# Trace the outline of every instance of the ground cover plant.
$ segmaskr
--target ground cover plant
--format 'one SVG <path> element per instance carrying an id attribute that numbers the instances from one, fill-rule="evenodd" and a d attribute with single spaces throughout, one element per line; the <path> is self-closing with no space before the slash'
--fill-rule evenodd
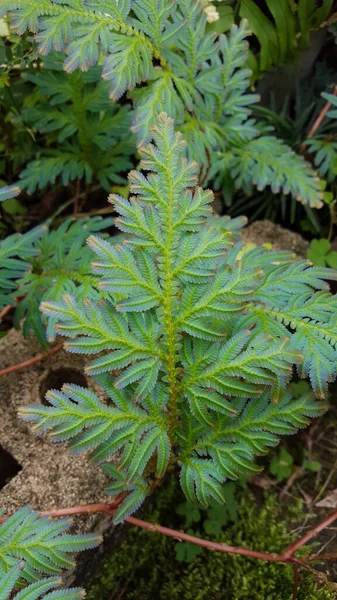
<path id="1" fill-rule="evenodd" d="M 47 393 L 48 406 L 39 404 L 22 407 L 19 415 L 32 422 L 35 432 L 49 431 L 52 441 L 68 440 L 73 452 L 90 450 L 93 461 L 101 465 L 112 480 L 106 490 L 116 498 L 105 510 L 113 514 L 115 524 L 130 518 L 170 471 L 176 474 L 187 500 L 208 506 L 210 501 L 225 502 L 225 481 L 259 471 L 253 460 L 278 443 L 281 435 L 293 433 L 326 410 L 327 383 L 335 378 L 336 298 L 329 293 L 325 278 L 336 278 L 335 271 L 297 261 L 289 252 L 270 252 L 262 248 L 246 249 L 239 243 L 233 244 L 231 234 L 223 225 L 223 221 L 212 218 L 212 193 L 197 186 L 198 165 L 186 159 L 184 139 L 175 131 L 173 120 L 162 112 L 152 130 L 153 142 L 139 149 L 142 170 L 129 173 L 131 199 L 116 195 L 109 197 L 119 215 L 114 222 L 127 238 L 115 245 L 92 234 L 87 240 L 97 257 L 92 270 L 99 275 L 98 289 L 104 291 L 104 298 L 78 301 L 68 293 L 59 301 L 42 301 L 41 310 L 52 320 L 48 329 L 69 338 L 65 345 L 69 351 L 99 356 L 90 362 L 86 370 L 104 389 L 109 400 L 105 403 L 89 390 L 76 385 L 64 385 L 61 391 L 52 390 Z M 295 364 L 300 376 L 309 378 L 313 389 L 293 399 L 288 386 Z M 293 561 L 297 546 L 280 556 L 278 560 Z M 117 450 L 121 452 L 118 462 L 112 459 Z"/>
<path id="2" fill-rule="evenodd" d="M 275 135 L 264 113 L 255 107 L 259 97 L 252 92 L 251 53 L 248 46 L 249 24 L 238 17 L 251 8 L 251 2 L 226 3 L 234 23 L 223 36 L 214 15 L 214 6 L 202 1 L 126 0 L 1 0 L 0 9 L 23 46 L 33 49 L 22 70 L 7 52 L 0 70 L 4 90 L 20 71 L 20 109 L 6 116 L 6 154 L 1 164 L 8 165 L 8 140 L 31 139 L 26 155 L 21 152 L 0 194 L 8 215 L 16 213 L 19 192 L 64 191 L 65 197 L 45 222 L 31 229 L 28 214 L 4 222 L 18 231 L 0 240 L 0 320 L 15 310 L 14 323 L 26 336 L 33 332 L 44 346 L 58 342 L 44 356 L 64 346 L 70 352 L 88 355 L 86 371 L 102 389 L 102 396 L 74 384 L 47 393 L 46 403 L 22 407 L 19 415 L 31 423 L 34 433 L 47 433 L 53 442 L 67 442 L 72 452 L 89 452 L 92 460 L 108 474 L 111 502 L 35 513 L 28 506 L 9 518 L 4 514 L 0 531 L 0 599 L 83 598 L 83 589 L 62 589 L 62 568 L 72 568 L 67 553 L 96 546 L 96 536 L 75 537 L 65 533 L 69 523 L 45 519 L 80 513 L 104 512 L 115 519 L 180 540 L 181 558 L 200 547 L 274 563 L 285 563 L 293 575 L 293 600 L 299 597 L 299 568 L 311 570 L 321 583 L 326 578 L 310 566 L 318 557 L 297 554 L 304 544 L 337 518 L 335 512 L 298 539 L 275 548 L 235 546 L 166 527 L 132 516 L 168 477 L 176 478 L 188 503 L 213 513 L 233 494 L 232 481 L 254 476 L 261 470 L 260 459 L 285 436 L 298 432 L 328 408 L 328 385 L 336 378 L 337 344 L 336 298 L 326 281 L 337 279 L 329 249 L 314 265 L 291 254 L 239 243 L 238 231 L 246 220 L 213 215 L 214 194 L 204 188 L 209 182 L 228 202 L 239 187 L 246 199 L 254 190 L 293 198 L 293 204 L 303 204 L 309 212 L 335 202 L 328 187 L 334 184 L 335 140 L 312 135 L 297 144 Z M 275 22 L 277 47 L 270 64 L 280 64 L 305 46 L 311 27 L 320 27 L 332 9 L 332 2 L 324 2 L 318 11 L 303 12 L 303 2 L 292 3 L 297 16 L 288 33 L 299 27 L 297 42 L 280 37 L 280 15 L 275 2 L 266 2 Z M 116 182 L 123 187 L 109 196 L 110 207 L 85 209 L 96 188 L 109 190 Z M 255 36 L 259 41 L 259 66 L 263 70 L 267 47 L 257 20 L 252 19 Z M 279 481 L 284 475 L 284 450 L 274 456 L 269 470 Z M 308 386 L 295 395 L 290 384 L 294 377 L 308 380 Z M 1 377 L 41 358 L 1 370 Z M 323 99 L 333 105 L 336 97 L 329 93 Z M 109 212 L 118 216 L 112 220 L 98 217 Z M 320 170 L 318 177 L 308 159 Z M 123 176 L 132 167 L 127 183 Z"/>
<path id="3" fill-rule="evenodd" d="M 89 236 L 88 243 L 96 255 L 92 270 L 101 276 L 97 287 L 105 291 L 105 301 L 85 300 L 83 304 L 67 293 L 60 302 L 43 301 L 40 309 L 53 320 L 54 331 L 70 338 L 65 345 L 69 351 L 99 356 L 87 366 L 87 373 L 95 377 L 106 391 L 114 407 L 105 407 L 91 392 L 72 386 L 48 395 L 53 407 L 34 406 L 22 409 L 22 416 L 35 422 L 36 431 L 50 429 L 54 440 L 73 439 L 72 448 L 77 451 L 90 449 L 97 463 L 105 462 L 116 450 L 125 449 L 119 466 L 107 464 L 105 468 L 114 481 L 108 489 L 113 493 L 123 492 L 127 495 L 115 516 L 117 522 L 132 513 L 164 475 L 170 464 L 179 464 L 181 486 L 189 499 L 206 504 L 212 498 L 222 501 L 221 483 L 241 472 L 254 472 L 253 457 L 276 444 L 281 433 L 292 433 L 322 411 L 328 382 L 334 380 L 336 353 L 335 297 L 329 294 L 324 278 L 336 278 L 336 272 L 295 260 L 290 253 L 270 253 L 258 248 L 244 252 L 240 244 L 232 245 L 230 234 L 214 221 L 207 225 L 211 210 L 212 194 L 197 187 L 197 165 L 184 158 L 185 143 L 180 133 L 175 133 L 172 120 L 165 113 L 158 115 L 158 125 L 153 128 L 154 143 L 139 149 L 142 169 L 149 175 L 136 171 L 129 173 L 131 200 L 115 195 L 110 197 L 118 214 L 115 224 L 121 231 L 131 234 L 123 243 L 114 245 L 95 236 Z M 287 388 L 294 364 L 299 374 L 310 379 L 314 394 L 308 393 L 295 402 L 290 396 Z"/>

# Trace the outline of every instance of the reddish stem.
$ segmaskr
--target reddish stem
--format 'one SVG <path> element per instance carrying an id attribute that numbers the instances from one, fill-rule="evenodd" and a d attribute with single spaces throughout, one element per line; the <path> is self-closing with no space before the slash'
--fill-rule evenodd
<path id="1" fill-rule="evenodd" d="M 54 354 L 61 350 L 63 347 L 63 342 L 62 342 L 44 353 L 39 354 L 33 358 L 30 359 L 21 363 L 16 364 L 1 370 L 0 371 L 0 377 L 4 376 L 25 368 L 30 366 L 33 364 L 37 363 Z"/>
<path id="2" fill-rule="evenodd" d="M 309 132 L 307 136 L 307 139 L 311 139 L 314 135 L 324 119 L 332 104 L 328 101 L 323 108 L 314 123 Z M 306 143 L 303 143 L 300 147 L 300 152 L 304 152 L 306 147 Z M 333 95 L 337 97 L 337 86 L 335 86 L 333 91 Z"/>
<path id="3" fill-rule="evenodd" d="M 242 547 L 237 547 L 218 542 L 214 542 L 187 534 L 181 531 L 175 530 L 156 524 L 148 522 L 132 517 L 128 517 L 126 520 L 129 524 L 146 529 L 151 532 L 158 533 L 173 538 L 177 540 L 191 543 L 207 549 L 225 553 L 236 554 L 271 562 L 278 562 L 279 560 L 277 555 L 261 552 Z"/>
<path id="4" fill-rule="evenodd" d="M 10 311 L 12 308 L 16 308 L 12 305 L 7 305 L 7 306 L 3 308 L 3 309 L 0 313 L 0 320 L 4 318 Z"/>
<path id="5" fill-rule="evenodd" d="M 239 555 L 262 560 L 268 562 L 273 562 L 290 563 L 296 566 L 310 567 L 306 564 L 312 558 L 300 559 L 294 556 L 295 552 L 309 540 L 333 522 L 337 517 L 337 511 L 325 519 L 299 540 L 291 545 L 281 554 L 274 554 L 257 551 L 242 547 L 233 546 L 223 543 L 211 541 L 187 534 L 183 532 L 152 523 L 133 517 L 126 518 L 125 521 L 132 525 L 182 541 L 188 542 L 210 550 Z M 60 517 L 69 516 L 80 514 L 104 513 L 113 516 L 117 508 L 122 501 L 124 496 L 120 494 L 113 503 L 102 503 L 89 505 L 85 505 L 59 509 L 54 509 L 40 512 L 40 516 Z M 4 522 L 9 517 L 5 516 L 0 519 L 0 523 Z M 322 556 L 321 559 L 326 558 Z"/>

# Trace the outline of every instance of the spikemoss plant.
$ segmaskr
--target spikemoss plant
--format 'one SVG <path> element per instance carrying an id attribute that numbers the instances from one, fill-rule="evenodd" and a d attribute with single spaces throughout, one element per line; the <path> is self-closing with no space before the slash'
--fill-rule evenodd
<path id="1" fill-rule="evenodd" d="M 104 298 L 79 300 L 67 293 L 60 301 L 44 301 L 40 307 L 52 321 L 52 329 L 69 338 L 65 347 L 71 352 L 96 355 L 85 370 L 103 387 L 111 401 L 109 406 L 88 389 L 72 385 L 48 392 L 49 406 L 36 405 L 23 407 L 20 415 L 32 421 L 36 432 L 50 431 L 53 441 L 69 440 L 73 452 L 91 450 L 93 459 L 104 466 L 112 480 L 107 490 L 114 495 L 122 493 L 124 498 L 114 517 L 117 524 L 136 511 L 146 498 L 161 482 L 170 467 L 178 465 L 181 486 L 188 500 L 206 505 L 213 499 L 220 503 L 224 500 L 223 483 L 244 473 L 250 474 L 260 470 L 254 460 L 278 443 L 281 435 L 294 433 L 324 411 L 327 384 L 336 377 L 337 343 L 337 297 L 330 294 L 326 279 L 337 277 L 332 269 L 314 267 L 286 252 L 269 252 L 260 247 L 247 251 L 239 244 L 233 244 L 231 233 L 212 217 L 212 193 L 198 186 L 198 165 L 186 159 L 186 144 L 168 116 L 161 112 L 152 131 L 153 143 L 139 149 L 142 170 L 129 173 L 131 198 L 114 195 L 111 199 L 119 216 L 115 222 L 125 236 L 123 242 L 114 244 L 94 235 L 87 240 L 97 257 L 92 268 L 99 277 L 97 287 L 104 292 Z M 309 377 L 313 391 L 294 399 L 288 391 L 295 364 L 301 377 Z M 119 449 L 122 453 L 119 467 L 111 459 Z"/>

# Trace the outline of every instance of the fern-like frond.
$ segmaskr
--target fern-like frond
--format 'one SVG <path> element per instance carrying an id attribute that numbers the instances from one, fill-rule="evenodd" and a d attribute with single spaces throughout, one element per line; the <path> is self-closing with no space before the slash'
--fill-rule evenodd
<path id="1" fill-rule="evenodd" d="M 106 392 L 108 399 L 106 405 L 90 390 L 66 384 L 61 391 L 51 391 L 46 395 L 51 406 L 34 405 L 22 408 L 21 416 L 33 422 L 35 431 L 49 430 L 51 438 L 56 441 L 69 440 L 72 451 L 89 450 L 97 462 L 109 461 L 118 450 L 120 457 L 118 466 L 109 463 L 104 467 L 113 480 L 108 489 L 113 495 L 122 492 L 125 496 L 116 518 L 118 522 L 138 508 L 153 484 L 162 478 L 171 462 L 181 464 L 181 483 L 187 497 L 206 504 L 211 498 L 222 501 L 222 484 L 229 478 L 256 471 L 254 457 L 277 443 L 280 435 L 294 432 L 308 423 L 308 418 L 323 411 L 325 406 L 310 394 L 295 402 L 288 396 L 287 389 L 295 364 L 301 374 L 310 374 L 314 389 L 321 398 L 323 382 L 334 376 L 322 359 L 330 359 L 322 344 L 334 349 L 333 331 L 328 337 L 328 328 L 335 324 L 337 308 L 324 280 L 331 271 L 310 266 L 306 261 L 296 261 L 289 252 L 269 252 L 263 248 L 248 249 L 239 243 L 233 244 L 233 234 L 242 223 L 211 217 L 212 194 L 197 187 L 198 166 L 185 158 L 185 143 L 166 114 L 160 114 L 152 130 L 153 142 L 139 149 L 142 170 L 129 173 L 131 198 L 112 195 L 110 199 L 118 214 L 115 224 L 129 236 L 115 244 L 91 234 L 88 241 L 96 257 L 93 268 L 104 297 L 78 300 L 68 293 L 58 301 L 43 301 L 42 310 L 52 321 L 55 331 L 69 338 L 66 344 L 69 351 L 94 355 L 86 370 Z"/>
<path id="2" fill-rule="evenodd" d="M 27 582 L 36 582 L 46 575 L 55 577 L 64 569 L 72 568 L 74 564 L 71 554 L 97 546 L 101 542 L 100 537 L 94 534 L 76 535 L 66 533 L 72 523 L 67 518 L 53 521 L 46 517 L 41 518 L 37 512 L 32 511 L 30 507 L 24 507 L 9 517 L 0 527 L 0 580 L 5 577 L 5 590 L 10 585 L 14 586 L 18 578 Z M 55 586 L 55 578 L 53 583 L 50 588 Z M 20 564 L 20 572 L 16 569 Z"/>
<path id="3" fill-rule="evenodd" d="M 329 183 L 333 183 L 335 176 L 335 171 L 337 163 L 337 141 L 326 136 L 315 136 L 314 138 L 305 142 L 307 153 L 313 155 L 314 159 L 313 159 L 315 167 L 317 168 L 322 178 L 326 178 Z M 337 110 L 336 115 L 337 117 Z"/>
<path id="4" fill-rule="evenodd" d="M 71 440 L 70 447 L 73 453 L 91 449 L 92 457 L 97 463 L 107 460 L 118 450 L 124 450 L 121 459 L 123 470 L 127 475 L 128 485 L 142 475 L 152 455 L 156 454 L 156 477 L 162 477 L 166 470 L 170 456 L 171 449 L 168 433 L 168 419 L 162 411 L 167 401 L 167 397 L 164 392 L 158 398 L 158 388 L 156 393 L 146 397 L 139 407 L 132 403 L 132 397 L 123 391 L 117 391 L 105 377 L 100 380 L 109 395 L 112 405 L 103 404 L 93 392 L 75 385 L 64 385 L 61 391 L 50 390 L 46 397 L 52 408 L 36 405 L 21 408 L 20 414 L 23 418 L 35 422 L 34 431 L 39 432 L 51 429 L 50 436 L 53 441 Z"/>
<path id="5" fill-rule="evenodd" d="M 49 184 L 55 184 L 56 180 L 60 177 L 63 185 L 67 185 L 72 181 L 84 179 L 88 184 L 92 182 L 93 174 L 91 167 L 85 159 L 81 157 L 79 152 L 74 148 L 68 146 L 67 151 L 63 150 L 49 150 L 46 155 L 30 162 L 20 174 L 20 186 L 30 194 L 34 193 L 38 189 L 43 189 Z"/>
<path id="6" fill-rule="evenodd" d="M 313 267 L 306 260 L 296 261 L 290 256 L 281 265 L 276 254 L 258 250 L 246 255 L 246 260 L 250 262 L 249 258 L 263 264 L 265 276 L 260 286 L 255 290 L 253 303 L 248 303 L 245 315 L 237 322 L 237 331 L 242 327 L 253 327 L 259 331 L 267 332 L 279 338 L 291 334 L 291 348 L 297 348 L 303 356 L 303 360 L 298 367 L 300 377 L 310 377 L 311 383 L 316 394 L 324 399 L 327 391 L 327 384 L 336 378 L 336 366 L 337 323 L 336 319 L 337 297 L 330 294 L 327 280 L 337 278 L 337 273 L 332 269 Z"/>
<path id="7" fill-rule="evenodd" d="M 221 185 L 228 171 L 237 189 L 242 188 L 246 194 L 250 194 L 255 186 L 260 192 L 270 185 L 273 194 L 281 191 L 285 194 L 290 194 L 302 204 L 307 204 L 311 207 L 320 208 L 322 204 L 322 196 L 319 184 L 319 179 L 312 177 L 310 165 L 306 163 L 303 158 L 298 155 L 282 142 L 273 136 L 261 136 L 238 146 L 233 146 L 231 153 L 224 154 L 220 153 L 212 169 L 212 174 L 216 177 L 217 185 Z"/>
<path id="8" fill-rule="evenodd" d="M 34 33 L 43 56 L 53 50 L 65 52 L 64 69 L 71 74 L 78 68 L 85 72 L 95 66 L 103 55 L 102 75 L 109 87 L 110 98 L 117 100 L 128 90 L 134 102 L 133 129 L 142 145 L 151 138 L 150 128 L 155 123 L 156 113 L 163 110 L 176 120 L 188 142 L 191 157 L 201 162 L 207 175 L 211 161 L 209 156 L 219 151 L 221 157 L 228 157 L 230 165 L 220 163 L 218 171 L 235 172 L 234 182 L 249 191 L 255 185 L 262 188 L 267 185 L 291 193 L 302 202 L 318 207 L 322 196 L 314 174 L 297 155 L 292 155 L 290 149 L 276 139 L 264 137 L 259 146 L 260 132 L 254 119 L 250 118 L 251 106 L 258 101 L 258 95 L 249 93 L 251 72 L 245 66 L 249 51 L 247 38 L 250 33 L 246 19 L 232 27 L 228 35 L 217 37 L 206 31 L 206 17 L 201 0 L 180 0 L 176 3 L 159 0 L 134 1 L 131 8 L 130 2 L 96 0 L 69 2 L 54 0 L 17 0 L 13 2 L 5 0 L 2 4 L 0 15 L 11 11 L 12 26 L 20 35 L 28 29 Z M 69 136 L 76 126 L 73 118 L 69 119 L 69 109 L 60 110 L 47 106 L 45 128 L 53 130 L 58 119 L 61 129 L 60 136 Z M 242 151 L 250 144 L 250 154 Z M 148 85 L 134 89 L 144 82 Z M 245 169 L 245 162 L 249 162 L 249 168 Z"/>
<path id="9" fill-rule="evenodd" d="M 79 588 L 65 589 L 58 589 L 62 583 L 62 579 L 58 577 L 43 578 L 40 580 L 25 586 L 22 590 L 15 593 L 16 584 L 20 583 L 20 579 L 23 563 L 18 562 L 4 575 L 0 577 L 0 600 L 76 600 L 80 600 L 84 598 L 85 594 L 84 590 Z"/>
<path id="10" fill-rule="evenodd" d="M 36 132 L 47 136 L 46 148 L 42 146 L 38 157 L 29 163 L 21 174 L 20 187 L 32 194 L 37 188 L 42 189 L 49 184 L 61 183 L 66 186 L 72 181 L 83 180 L 87 185 L 97 180 L 109 191 L 112 183 L 124 183 L 120 173 L 126 172 L 132 165 L 128 157 L 135 152 L 135 145 L 129 130 L 131 123 L 131 114 L 128 105 L 121 107 L 111 101 L 108 96 L 109 85 L 101 80 L 100 67 L 94 67 L 88 72 L 77 71 L 69 76 L 62 69 L 62 54 L 52 52 L 45 60 L 40 72 L 26 74 L 24 78 L 35 85 L 34 92 L 25 100 L 28 105 L 16 119 Z M 56 141 L 58 147 L 53 147 Z"/>
<path id="11" fill-rule="evenodd" d="M 5 186 L 0 188 L 0 202 L 6 200 L 13 198 L 14 198 L 19 195 L 21 190 L 19 186 L 17 185 L 12 185 L 10 186 Z"/>
<path id="12" fill-rule="evenodd" d="M 159 414 L 163 406 L 162 401 L 154 412 L 150 414 L 146 403 L 153 409 L 156 405 L 155 398 L 149 399 L 144 398 L 144 408 L 133 406 L 128 395 L 121 391 L 116 391 L 111 385 L 108 390 L 110 400 L 114 403 L 115 407 L 103 404 L 93 392 L 75 385 L 65 385 L 61 391 L 50 390 L 46 397 L 52 408 L 36 405 L 32 405 L 20 408 L 20 414 L 24 418 L 35 422 L 34 430 L 38 432 L 51 429 L 50 437 L 55 441 L 72 440 L 70 447 L 73 452 L 78 452 L 90 449 L 93 453 L 93 458 L 98 461 L 109 458 L 112 454 L 126 445 L 126 453 L 139 457 L 145 447 L 153 449 L 147 459 L 152 455 L 157 445 L 162 444 L 158 456 L 158 469 L 161 473 L 167 460 L 162 453 L 167 457 L 166 422 L 165 416 Z M 150 445 L 150 437 L 145 444 L 145 432 L 152 432 Z M 133 446 L 131 450 L 130 442 L 133 438 Z"/>
<path id="13" fill-rule="evenodd" d="M 47 233 L 47 226 L 43 225 L 35 228 L 29 232 L 22 235 L 16 234 L 9 236 L 0 242 L 0 309 L 9 304 L 15 304 L 15 300 L 13 294 L 17 287 L 17 282 L 30 267 L 30 260 L 38 254 L 36 243 L 37 240 Z"/>
<path id="14" fill-rule="evenodd" d="M 286 392 L 277 403 L 271 401 L 270 393 L 266 392 L 257 398 L 246 403 L 238 400 L 233 403 L 239 414 L 234 418 L 226 417 L 220 413 L 206 433 L 202 433 L 191 416 L 186 415 L 180 435 L 182 444 L 186 451 L 182 453 L 180 481 L 186 497 L 193 502 L 198 501 L 205 505 L 213 498 L 221 502 L 221 483 L 228 479 L 237 479 L 241 474 L 251 475 L 261 470 L 254 462 L 255 457 L 266 453 L 272 447 L 278 444 L 280 435 L 289 435 L 308 425 L 310 418 L 320 415 L 326 408 L 309 393 L 295 400 Z"/>
<path id="15" fill-rule="evenodd" d="M 46 321 L 42 316 L 39 309 L 40 302 L 52 298 L 58 300 L 66 293 L 72 293 L 78 300 L 89 297 L 98 297 L 97 278 L 91 273 L 90 268 L 93 255 L 90 249 L 86 244 L 86 237 L 93 232 L 103 232 L 111 224 L 112 220 L 95 217 L 81 219 L 77 221 L 67 220 L 57 229 L 49 232 L 45 225 L 44 230 L 44 236 L 34 242 L 34 254 L 27 265 L 25 271 L 18 276 L 15 282 L 17 291 L 13 294 L 21 298 L 15 313 L 14 322 L 16 328 L 22 326 L 23 334 L 27 336 L 33 331 L 42 345 L 46 345 Z M 52 320 L 47 327 L 50 331 L 53 327 Z"/>

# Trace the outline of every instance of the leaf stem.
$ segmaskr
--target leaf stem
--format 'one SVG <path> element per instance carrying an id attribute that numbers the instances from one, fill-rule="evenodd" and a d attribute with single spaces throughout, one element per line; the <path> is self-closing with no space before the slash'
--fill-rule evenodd
<path id="1" fill-rule="evenodd" d="M 169 423 L 171 446 L 173 443 L 174 432 L 177 408 L 177 399 L 178 389 L 176 373 L 176 355 L 175 344 L 176 346 L 173 309 L 173 269 L 171 264 L 171 260 L 173 248 L 173 237 L 174 233 L 173 218 L 174 188 L 169 169 L 167 167 L 167 176 L 169 184 L 169 198 L 167 206 L 167 235 L 166 246 L 164 254 L 164 284 L 163 307 L 165 325 L 166 329 L 168 354 L 167 358 L 168 376 L 170 391 L 169 410 L 170 414 Z"/>

